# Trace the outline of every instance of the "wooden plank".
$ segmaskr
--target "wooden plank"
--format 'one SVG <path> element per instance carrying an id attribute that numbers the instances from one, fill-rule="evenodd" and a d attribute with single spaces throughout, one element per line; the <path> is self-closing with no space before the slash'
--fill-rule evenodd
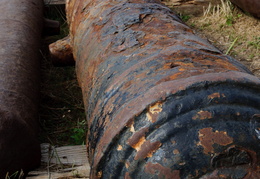
<path id="1" fill-rule="evenodd" d="M 69 146 L 57 147 L 57 148 L 48 144 L 41 144 L 42 158 L 42 162 L 47 163 L 54 164 L 73 165 L 80 166 L 78 165 L 83 165 L 86 163 L 88 163 L 87 156 L 86 146 L 85 145 Z"/>
<path id="2" fill-rule="evenodd" d="M 44 0 L 44 4 L 47 5 L 65 5 L 66 1 L 67 0 Z"/>
<path id="3" fill-rule="evenodd" d="M 90 167 L 87 158 L 86 145 L 68 146 L 56 147 L 49 145 L 51 144 L 43 143 L 45 144 L 41 144 L 41 150 L 42 156 L 41 163 L 42 161 L 42 166 L 34 171 L 31 171 L 28 175 L 27 179 L 41 179 L 45 178 L 52 179 L 56 179 L 64 177 L 77 178 L 89 178 Z"/>
<path id="4" fill-rule="evenodd" d="M 41 171 L 34 171 L 30 172 L 28 177 L 25 178 L 27 179 L 56 179 L 65 178 L 69 178 L 78 179 L 76 178 L 85 179 L 89 179 L 89 173 L 90 171 L 89 164 L 86 164 L 86 165 L 78 167 L 72 168 L 71 167 L 70 171 L 59 171 L 55 172 Z"/>

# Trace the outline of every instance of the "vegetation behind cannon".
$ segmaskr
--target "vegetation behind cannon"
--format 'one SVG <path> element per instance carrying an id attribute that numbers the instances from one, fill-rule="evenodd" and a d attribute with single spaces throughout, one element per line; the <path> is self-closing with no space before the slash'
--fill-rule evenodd
<path id="1" fill-rule="evenodd" d="M 259 79 L 253 76 L 245 67 L 229 56 L 225 55 L 206 41 L 196 36 L 193 31 L 182 22 L 176 14 L 156 0 L 124 0 L 120 1 L 104 0 L 91 1 L 87 0 L 68 0 L 67 5 L 67 16 L 70 26 L 70 43 L 76 63 L 77 76 L 82 89 L 85 106 L 89 127 L 87 140 L 89 159 L 92 168 L 91 173 L 91 178 L 217 178 L 248 178 L 259 177 L 259 125 L 260 101 L 259 97 L 260 85 Z"/>

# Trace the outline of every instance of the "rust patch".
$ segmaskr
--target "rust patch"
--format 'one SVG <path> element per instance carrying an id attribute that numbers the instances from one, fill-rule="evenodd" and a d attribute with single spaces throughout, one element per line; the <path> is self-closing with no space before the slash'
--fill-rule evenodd
<path id="1" fill-rule="evenodd" d="M 141 144 L 142 146 L 145 141 L 146 141 L 145 137 L 141 137 L 137 142 L 131 145 L 131 148 L 132 146 L 135 150 L 139 151 L 141 146 Z"/>
<path id="2" fill-rule="evenodd" d="M 173 152 L 175 155 L 180 153 L 179 150 L 175 149 Z"/>
<path id="3" fill-rule="evenodd" d="M 220 98 L 220 93 L 214 93 L 210 95 L 209 94 L 208 99 Z"/>
<path id="4" fill-rule="evenodd" d="M 120 151 L 124 148 L 120 145 L 119 144 L 117 150 Z"/>
<path id="5" fill-rule="evenodd" d="M 140 150 L 140 148 L 146 140 L 145 137 L 145 133 L 148 132 L 148 128 L 144 128 L 140 130 L 139 131 L 134 133 L 131 138 L 129 138 L 127 142 L 129 146 L 130 145 L 133 148 L 138 151 Z"/>
<path id="6" fill-rule="evenodd" d="M 130 164 L 128 161 L 126 161 L 125 166 L 127 169 L 129 168 Z"/>
<path id="7" fill-rule="evenodd" d="M 135 131 L 134 125 L 133 123 L 130 127 L 130 131 L 134 133 Z"/>
<path id="8" fill-rule="evenodd" d="M 162 113 L 162 103 L 160 102 L 155 103 L 154 105 L 150 106 L 147 113 L 146 114 L 148 120 L 153 123 L 157 121 L 158 116 L 161 111 Z"/>
<path id="9" fill-rule="evenodd" d="M 212 117 L 212 113 L 208 111 L 199 111 L 196 115 L 192 117 L 193 120 L 198 119 L 202 120 L 207 119 L 211 119 Z"/>
<path id="10" fill-rule="evenodd" d="M 204 128 L 200 130 L 199 131 L 199 138 L 200 142 L 197 144 L 200 145 L 204 148 L 204 152 L 205 154 L 214 153 L 213 143 L 214 144 L 216 144 L 224 146 L 231 144 L 233 142 L 233 138 L 229 137 L 225 131 L 217 131 L 213 132 L 212 129 L 213 128 Z"/>
<path id="11" fill-rule="evenodd" d="M 157 163 L 158 164 L 154 164 L 150 162 L 148 162 L 145 167 L 145 172 L 149 174 L 156 175 L 156 174 L 160 177 L 158 178 L 173 179 L 180 179 L 180 171 L 178 170 L 173 170 L 173 171 L 169 168 L 167 168 Z"/>
<path id="12" fill-rule="evenodd" d="M 126 124 L 126 127 L 131 129 L 129 130 L 134 133 L 135 132 L 134 125 L 134 119 L 129 120 Z"/>
<path id="13" fill-rule="evenodd" d="M 125 175 L 124 179 L 131 179 L 129 172 L 126 172 Z"/>
<path id="14" fill-rule="evenodd" d="M 225 97 L 225 94 L 221 94 L 217 92 L 218 93 L 214 93 L 208 96 L 208 99 L 212 99 L 216 98 Z"/>
<path id="15" fill-rule="evenodd" d="M 144 145 L 141 145 L 141 148 L 137 153 L 135 157 L 135 160 L 144 159 L 150 157 L 152 157 L 153 153 L 157 150 L 158 150 L 161 145 L 162 145 L 161 142 L 157 141 L 153 143 L 150 142 L 150 141 L 146 141 L 142 144 Z"/>
<path id="16" fill-rule="evenodd" d="M 157 114 L 161 112 L 162 110 L 162 103 L 160 102 L 158 102 L 152 106 L 150 106 L 149 111 L 150 112 L 153 114 Z"/>
<path id="17" fill-rule="evenodd" d="M 100 171 L 97 173 L 97 177 L 100 178 L 102 177 L 102 171 Z"/>
<path id="18" fill-rule="evenodd" d="M 146 114 L 147 118 L 150 122 L 154 123 L 152 116 L 148 111 Z"/>

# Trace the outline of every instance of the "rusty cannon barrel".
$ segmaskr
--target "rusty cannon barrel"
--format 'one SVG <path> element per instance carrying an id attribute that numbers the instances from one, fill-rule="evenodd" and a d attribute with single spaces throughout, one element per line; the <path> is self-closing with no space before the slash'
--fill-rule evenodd
<path id="1" fill-rule="evenodd" d="M 14 177 L 13 173 L 16 173 L 18 178 L 20 170 L 24 173 L 40 164 L 40 146 L 37 137 L 38 124 L 39 86 L 40 61 L 39 50 L 41 38 L 41 33 L 43 18 L 43 4 L 42 0 L 0 0 L 0 10 L 1 14 L 0 21 L 0 80 L 0 178 L 4 178 L 10 176 Z"/>
<path id="2" fill-rule="evenodd" d="M 259 120 L 260 108 L 260 80 L 251 74 L 249 70 L 231 57 L 223 54 L 217 49 L 204 40 L 195 35 L 193 31 L 179 19 L 177 15 L 157 0 L 67 0 L 67 16 L 70 27 L 70 43 L 76 63 L 76 69 L 79 82 L 82 89 L 89 130 L 87 140 L 88 155 L 91 167 L 91 178 L 169 178 L 173 179 L 184 178 L 260 178 L 260 128 Z"/>
<path id="3" fill-rule="evenodd" d="M 231 0 L 231 2 L 235 4 L 239 7 L 246 12 L 247 12 L 258 18 L 260 18 L 260 1 L 258 0 Z"/>

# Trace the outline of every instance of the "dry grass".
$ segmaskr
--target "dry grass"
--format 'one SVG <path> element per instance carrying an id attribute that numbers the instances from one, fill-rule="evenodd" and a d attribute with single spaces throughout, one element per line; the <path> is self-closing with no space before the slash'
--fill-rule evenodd
<path id="1" fill-rule="evenodd" d="M 204 35 L 207 39 L 225 53 L 230 55 L 239 60 L 249 68 L 256 76 L 260 77 L 260 21 L 244 13 L 239 9 L 235 7 L 228 1 L 222 1 L 222 4 L 214 7 L 210 5 L 205 11 L 203 16 L 190 18 L 187 22 L 187 24 L 193 27 L 198 31 L 200 35 Z"/>

